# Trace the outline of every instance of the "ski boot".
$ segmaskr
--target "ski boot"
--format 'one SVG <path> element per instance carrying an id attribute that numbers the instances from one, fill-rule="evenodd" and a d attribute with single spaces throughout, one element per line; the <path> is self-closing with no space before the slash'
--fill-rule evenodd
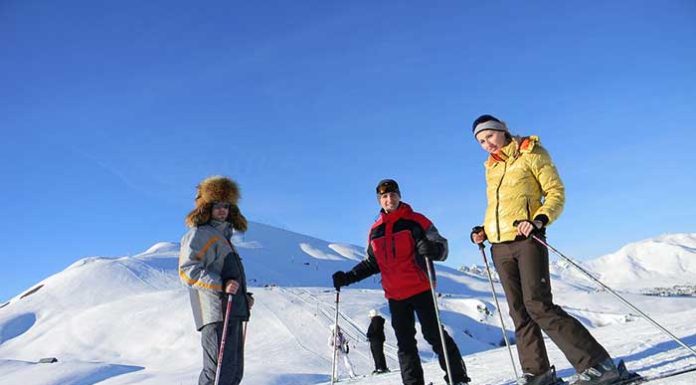
<path id="1" fill-rule="evenodd" d="M 468 385 L 471 381 L 471 380 L 466 374 L 462 380 L 463 381 L 458 382 L 452 385 Z"/>
<path id="2" fill-rule="evenodd" d="M 628 384 L 639 381 L 644 377 L 635 372 L 632 372 L 627 369 L 623 360 L 620 360 L 616 366 L 620 376 L 620 381 L 618 382 L 622 384 L 626 383 Z"/>
<path id="3" fill-rule="evenodd" d="M 611 358 L 608 358 L 602 362 L 579 373 L 573 376 L 570 382 L 570 385 L 608 385 L 622 381 L 621 374 Z"/>
<path id="4" fill-rule="evenodd" d="M 549 370 L 542 374 L 536 375 L 525 373 L 517 380 L 517 385 L 563 385 L 568 384 L 556 375 L 555 366 L 551 366 Z"/>

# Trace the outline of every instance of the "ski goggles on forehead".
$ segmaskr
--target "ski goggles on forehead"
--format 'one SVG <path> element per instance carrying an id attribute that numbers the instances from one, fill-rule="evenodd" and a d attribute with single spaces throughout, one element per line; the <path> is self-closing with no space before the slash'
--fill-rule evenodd
<path id="1" fill-rule="evenodd" d="M 400 193 L 398 184 L 394 180 L 388 179 L 386 180 L 381 180 L 376 189 L 376 193 L 379 195 L 392 192 Z"/>
<path id="2" fill-rule="evenodd" d="M 212 209 L 229 209 L 231 206 L 231 204 L 227 202 L 214 202 L 212 207 L 214 208 Z"/>

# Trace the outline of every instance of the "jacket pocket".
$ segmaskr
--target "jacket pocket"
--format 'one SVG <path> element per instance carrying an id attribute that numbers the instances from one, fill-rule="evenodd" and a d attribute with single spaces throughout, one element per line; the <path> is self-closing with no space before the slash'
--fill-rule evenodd
<path id="1" fill-rule="evenodd" d="M 397 260 L 403 260 L 401 259 L 411 258 L 415 250 L 415 243 L 413 239 L 409 230 L 403 230 L 393 234 L 394 256 Z"/>
<path id="2" fill-rule="evenodd" d="M 427 276 L 422 268 L 418 265 L 417 260 L 415 242 L 409 230 L 405 230 L 394 234 L 394 244 L 396 245 L 395 262 L 395 268 L 397 271 L 398 280 L 401 287 L 407 287 L 423 280 L 427 280 Z"/>
<path id="3" fill-rule="evenodd" d="M 377 238 L 371 240 L 370 242 L 374 256 L 378 263 L 380 268 L 387 264 L 386 257 L 387 253 L 386 246 L 386 237 L 381 237 Z"/>

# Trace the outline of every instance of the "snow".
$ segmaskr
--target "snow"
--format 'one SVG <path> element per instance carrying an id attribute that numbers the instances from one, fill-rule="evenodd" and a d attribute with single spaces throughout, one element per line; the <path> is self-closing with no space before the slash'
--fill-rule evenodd
<path id="1" fill-rule="evenodd" d="M 677 285 L 695 285 L 696 279 L 696 234 L 669 234 L 629 244 L 614 253 L 606 255 L 583 264 L 589 270 L 595 272 L 595 276 L 610 287 L 635 292 L 658 287 L 671 287 Z M 577 271 L 571 268 L 567 264 L 558 263 L 559 270 L 564 271 L 571 276 L 579 277 Z"/>
<path id="2" fill-rule="evenodd" d="M 86 384 L 115 385 L 137 384 L 154 385 L 196 383 L 201 364 L 200 335 L 195 331 L 187 294 L 176 273 L 179 243 L 159 242 L 139 255 L 117 258 L 85 258 L 12 298 L 0 311 L 0 385 L 43 385 Z M 335 294 L 330 277 L 334 271 L 348 269 L 365 256 L 362 247 L 331 242 L 252 222 L 248 232 L 233 239 L 241 254 L 257 301 L 248 328 L 244 383 L 258 385 L 304 385 L 329 383 L 331 351 L 327 345 L 329 326 L 333 322 Z M 624 296 L 690 345 L 696 345 L 696 297 L 652 297 L 638 294 L 640 289 L 676 282 L 696 283 L 696 234 L 665 235 L 627 246 L 614 253 L 583 264 L 612 285 Z M 557 261 L 552 278 L 555 301 L 591 328 L 592 333 L 614 357 L 626 360 L 630 369 L 650 375 L 696 365 L 696 359 L 612 296 Z M 499 348 L 502 338 L 498 313 L 491 296 L 488 279 L 470 268 L 466 273 L 437 264 L 439 300 L 443 322 L 459 346 L 475 384 L 508 384 L 513 377 L 506 348 Z M 378 275 L 341 291 L 340 323 L 351 344 L 350 357 L 358 374 L 370 373 L 373 367 L 364 333 L 369 323 L 368 311 L 376 309 L 390 322 L 389 310 L 379 283 Z M 386 356 L 393 373 L 341 381 L 358 385 L 391 385 L 400 383 L 393 331 L 387 326 Z M 419 334 L 418 339 L 427 381 L 443 385 L 442 373 L 429 347 Z M 570 376 L 574 372 L 559 350 L 548 341 L 549 356 L 562 376 Z M 692 373 L 654 383 L 676 385 L 696 384 L 696 374 Z M 509 337 L 514 337 L 501 285 L 496 283 Z M 58 363 L 37 364 L 39 358 L 58 357 Z"/>
<path id="3" fill-rule="evenodd" d="M 167 253 L 178 252 L 180 246 L 178 243 L 166 242 L 159 242 L 147 249 L 143 254 L 162 254 Z"/>
<path id="4" fill-rule="evenodd" d="M 343 259 L 342 257 L 334 254 L 328 253 L 307 243 L 300 243 L 300 247 L 302 251 L 314 258 L 322 260 L 330 260 L 339 261 Z"/>

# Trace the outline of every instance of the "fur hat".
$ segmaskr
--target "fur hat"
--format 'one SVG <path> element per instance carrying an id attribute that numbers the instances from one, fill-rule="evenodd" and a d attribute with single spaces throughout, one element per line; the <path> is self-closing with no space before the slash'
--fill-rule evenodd
<path id="1" fill-rule="evenodd" d="M 240 198 L 240 193 L 238 185 L 229 178 L 222 176 L 212 176 L 203 180 L 197 187 L 197 192 L 195 200 L 195 208 L 186 216 L 186 225 L 189 227 L 200 226 L 210 221 L 212 212 L 213 203 L 222 202 L 230 203 L 229 215 L 226 220 L 231 223 L 234 229 L 243 232 L 247 230 L 247 220 L 241 213 L 237 204 Z"/>

